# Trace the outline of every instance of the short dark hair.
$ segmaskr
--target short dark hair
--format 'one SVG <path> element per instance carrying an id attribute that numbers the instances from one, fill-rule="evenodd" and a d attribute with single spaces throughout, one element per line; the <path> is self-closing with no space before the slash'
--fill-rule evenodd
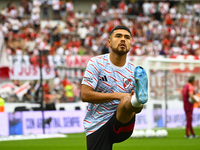
<path id="1" fill-rule="evenodd" d="M 129 28 L 123 25 L 118 25 L 114 27 L 110 32 L 110 37 L 111 35 L 114 31 L 119 29 L 123 29 L 129 32 L 132 37 L 132 34 Z"/>
<path id="2" fill-rule="evenodd" d="M 188 82 L 191 83 L 191 82 L 195 81 L 195 77 L 194 76 L 190 76 L 188 79 Z"/>

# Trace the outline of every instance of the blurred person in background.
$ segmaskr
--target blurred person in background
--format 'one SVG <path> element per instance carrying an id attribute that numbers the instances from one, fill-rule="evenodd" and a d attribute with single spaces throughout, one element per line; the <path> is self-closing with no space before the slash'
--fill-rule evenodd
<path id="1" fill-rule="evenodd" d="M 64 21 L 65 21 L 66 17 L 66 4 L 64 0 L 61 0 L 60 3 L 60 12 L 61 20 Z"/>
<path id="2" fill-rule="evenodd" d="M 4 112 L 5 106 L 5 101 L 0 95 L 0 112 Z"/>
<path id="3" fill-rule="evenodd" d="M 34 80 L 33 84 L 33 88 L 35 92 L 34 94 L 34 98 L 35 102 L 38 102 L 39 100 L 39 91 L 40 83 L 36 80 Z"/>
<path id="4" fill-rule="evenodd" d="M 68 99 L 66 95 L 66 91 L 64 89 L 60 91 L 62 92 L 60 93 L 61 97 L 60 96 L 59 101 L 60 103 L 64 103 L 68 102 Z"/>
<path id="5" fill-rule="evenodd" d="M 68 14 L 74 11 L 74 6 L 72 0 L 68 0 L 66 3 L 66 10 L 67 14 Z"/>
<path id="6" fill-rule="evenodd" d="M 24 95 L 23 94 L 22 101 L 25 102 L 34 102 L 34 96 L 35 92 L 33 86 L 33 84 L 31 83 L 29 83 L 30 87 Z"/>
<path id="7" fill-rule="evenodd" d="M 60 86 L 61 80 L 56 70 L 56 75 L 54 79 L 53 80 L 53 91 L 56 91 L 54 92 L 59 93 L 60 89 Z"/>
<path id="8" fill-rule="evenodd" d="M 71 84 L 70 80 L 69 80 L 67 75 L 65 75 L 61 82 L 62 86 L 64 87 L 69 84 Z"/>
<path id="9" fill-rule="evenodd" d="M 48 5 L 46 0 L 41 6 L 42 12 L 42 19 L 44 20 L 48 20 L 49 18 L 49 10 Z"/>
<path id="10" fill-rule="evenodd" d="M 43 84 L 43 89 L 45 93 L 46 94 L 50 94 L 50 89 L 49 80 L 46 80 Z"/>
<path id="11" fill-rule="evenodd" d="M 183 87 L 182 92 L 183 103 L 184 105 L 184 110 L 186 115 L 186 119 L 187 123 L 186 124 L 186 129 L 185 138 L 189 139 L 194 138 L 198 138 L 198 135 L 196 135 L 193 129 L 192 124 L 193 116 L 192 118 L 193 112 L 193 106 L 196 101 L 197 103 L 197 100 L 194 94 L 195 94 L 195 90 L 194 86 L 195 82 L 195 78 L 194 76 L 190 76 L 188 79 L 188 83 Z M 191 136 L 190 134 L 191 132 Z"/>
<path id="12" fill-rule="evenodd" d="M 60 18 L 60 0 L 52 0 L 52 4 L 53 14 L 53 19 L 55 20 L 59 20 Z"/>
<path id="13" fill-rule="evenodd" d="M 74 95 L 74 101 L 77 102 L 80 100 L 80 92 L 81 86 L 80 88 L 81 83 L 79 81 L 76 81 L 72 82 L 73 91 Z"/>
<path id="14" fill-rule="evenodd" d="M 74 102 L 74 92 L 72 84 L 67 84 L 64 88 L 66 92 L 66 96 L 68 100 L 68 102 Z"/>

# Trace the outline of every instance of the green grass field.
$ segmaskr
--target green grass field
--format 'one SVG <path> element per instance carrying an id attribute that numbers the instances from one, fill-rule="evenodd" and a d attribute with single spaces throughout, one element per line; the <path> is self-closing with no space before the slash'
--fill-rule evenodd
<path id="1" fill-rule="evenodd" d="M 134 139 L 130 138 L 127 140 L 121 143 L 114 144 L 113 149 L 114 150 L 184 150 L 188 149 L 195 150 L 200 150 L 200 138 L 196 139 L 185 139 L 184 137 L 185 129 L 168 129 L 168 137 L 166 138 L 152 138 L 146 139 L 148 138 Z M 69 136 L 66 138 L 54 138 L 50 139 L 30 140 L 7 141 L 1 141 L 0 144 L 0 150 L 86 150 L 86 146 L 85 133 L 79 133 L 75 134 L 66 134 Z M 200 127 L 196 127 L 198 128 L 194 128 L 196 134 L 200 135 Z"/>

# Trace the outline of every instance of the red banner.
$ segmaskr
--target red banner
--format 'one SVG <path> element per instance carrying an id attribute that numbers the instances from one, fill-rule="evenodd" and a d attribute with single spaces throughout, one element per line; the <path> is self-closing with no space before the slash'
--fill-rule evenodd
<path id="1" fill-rule="evenodd" d="M 0 81 L 10 80 L 8 79 L 10 79 L 9 74 L 9 68 L 7 67 L 0 67 Z"/>

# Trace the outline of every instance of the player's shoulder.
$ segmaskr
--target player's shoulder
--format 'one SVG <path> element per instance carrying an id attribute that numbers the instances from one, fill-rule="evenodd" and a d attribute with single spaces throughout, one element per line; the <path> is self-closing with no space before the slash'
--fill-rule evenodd
<path id="1" fill-rule="evenodd" d="M 194 90 L 194 86 L 192 84 L 188 83 L 188 86 L 189 90 Z"/>
<path id="2" fill-rule="evenodd" d="M 102 54 L 104 55 L 99 55 L 91 58 L 90 61 L 92 62 L 96 62 L 103 63 L 103 64 L 108 62 L 108 58 L 109 54 Z"/>
<path id="3" fill-rule="evenodd" d="M 127 64 L 128 68 L 132 68 L 135 69 L 136 65 L 129 59 L 127 59 Z"/>

